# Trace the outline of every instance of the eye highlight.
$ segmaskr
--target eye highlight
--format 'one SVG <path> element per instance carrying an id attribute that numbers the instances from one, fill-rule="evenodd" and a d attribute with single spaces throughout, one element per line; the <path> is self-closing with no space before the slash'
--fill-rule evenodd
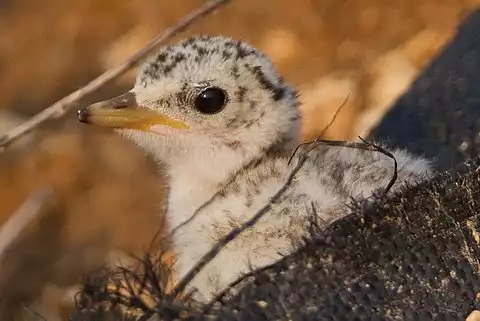
<path id="1" fill-rule="evenodd" d="M 219 112 L 225 107 L 226 101 L 226 93 L 221 89 L 217 87 L 211 87 L 202 91 L 196 98 L 194 103 L 196 109 L 200 112 L 204 114 L 214 114 Z"/>

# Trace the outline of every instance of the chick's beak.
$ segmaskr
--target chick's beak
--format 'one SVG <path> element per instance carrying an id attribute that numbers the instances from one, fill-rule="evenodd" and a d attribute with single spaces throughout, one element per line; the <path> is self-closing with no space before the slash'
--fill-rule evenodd
<path id="1" fill-rule="evenodd" d="M 78 111 L 77 117 L 80 122 L 105 127 L 131 129 L 135 129 L 145 131 L 149 131 L 152 126 L 159 125 L 163 125 L 178 129 L 189 129 L 185 123 L 175 120 L 148 108 L 141 107 L 137 104 L 136 97 L 134 92 L 130 91 L 114 98 L 96 103 Z"/>

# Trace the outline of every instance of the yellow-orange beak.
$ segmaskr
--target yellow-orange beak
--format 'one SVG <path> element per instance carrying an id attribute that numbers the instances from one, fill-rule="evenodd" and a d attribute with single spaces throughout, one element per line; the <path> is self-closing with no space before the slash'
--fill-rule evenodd
<path id="1" fill-rule="evenodd" d="M 150 109 L 138 106 L 134 92 L 128 92 L 111 99 L 93 104 L 83 109 L 78 111 L 77 117 L 80 122 L 105 127 L 115 128 L 134 129 L 145 131 L 149 131 L 152 126 L 159 125 L 169 126 L 176 129 L 182 129 L 184 130 L 189 128 L 185 123 L 175 120 Z"/>

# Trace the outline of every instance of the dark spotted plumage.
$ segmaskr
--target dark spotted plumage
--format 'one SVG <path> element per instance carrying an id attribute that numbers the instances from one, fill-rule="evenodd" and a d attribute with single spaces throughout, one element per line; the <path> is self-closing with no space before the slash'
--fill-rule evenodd
<path id="1" fill-rule="evenodd" d="M 179 64 L 187 59 L 192 59 L 198 64 L 209 55 L 216 54 L 221 54 L 224 61 L 234 61 L 235 63 L 231 68 L 231 75 L 235 78 L 240 77 L 239 65 L 243 64 L 244 69 L 254 75 L 258 82 L 258 84 L 271 93 L 273 101 L 280 100 L 285 93 L 285 85 L 281 77 L 272 79 L 265 75 L 261 66 L 245 62 L 245 58 L 249 56 L 264 56 L 261 53 L 247 46 L 242 41 L 228 41 L 213 47 L 210 38 L 197 37 L 186 40 L 179 44 L 161 52 L 143 68 L 143 74 L 141 77 L 141 82 L 145 87 L 149 82 L 168 76 L 177 68 L 183 68 Z"/>
<path id="2" fill-rule="evenodd" d="M 284 89 L 280 86 L 275 86 L 275 84 L 268 79 L 263 72 L 260 66 L 256 66 L 251 69 L 253 74 L 255 75 L 257 79 L 264 89 L 268 90 L 269 91 L 273 94 L 273 98 L 275 101 L 279 100 L 283 97 L 284 93 Z"/>
<path id="3" fill-rule="evenodd" d="M 238 89 L 237 93 L 236 91 L 236 97 L 238 101 L 240 103 L 244 101 L 247 90 L 248 89 L 242 86 L 241 86 Z"/>

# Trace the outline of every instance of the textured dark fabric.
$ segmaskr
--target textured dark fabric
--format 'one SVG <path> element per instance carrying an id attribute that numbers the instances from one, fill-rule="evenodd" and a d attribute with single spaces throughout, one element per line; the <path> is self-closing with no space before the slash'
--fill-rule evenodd
<path id="1" fill-rule="evenodd" d="M 476 159 L 465 164 L 453 174 L 443 174 L 433 180 L 408 189 L 387 199 L 379 197 L 374 204 L 354 204 L 354 214 L 334 223 L 324 231 L 313 230 L 311 239 L 295 253 L 287 257 L 268 269 L 257 274 L 235 289 L 237 293 L 216 304 L 208 311 L 203 307 L 184 309 L 166 304 L 160 304 L 160 319 L 211 320 L 426 320 L 463 320 L 477 306 L 476 295 L 480 290 L 478 257 L 480 253 L 479 215 L 480 211 L 480 159 Z"/>
<path id="2" fill-rule="evenodd" d="M 437 159 L 436 165 L 438 169 L 447 169 L 467 159 L 472 158 L 480 154 L 480 16 L 480 11 L 474 11 L 459 28 L 457 34 L 445 48 L 419 76 L 406 93 L 400 97 L 378 126 L 372 132 L 369 138 L 388 138 L 392 144 L 406 149 L 417 154 Z M 462 144 L 468 148 L 461 152 Z"/>

